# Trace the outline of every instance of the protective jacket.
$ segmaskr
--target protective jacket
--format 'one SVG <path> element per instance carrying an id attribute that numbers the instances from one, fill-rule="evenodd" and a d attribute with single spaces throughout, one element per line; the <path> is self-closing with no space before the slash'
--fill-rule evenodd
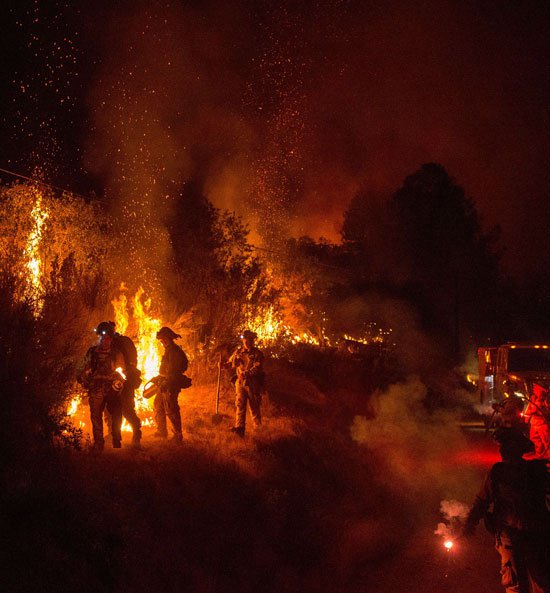
<path id="1" fill-rule="evenodd" d="M 491 468 L 466 520 L 466 530 L 473 529 L 488 512 L 492 504 L 492 523 L 496 532 L 509 528 L 520 531 L 545 531 L 550 529 L 550 512 L 547 506 L 547 496 L 550 496 L 550 476 L 545 462 L 541 460 L 525 460 L 521 459 L 516 462 L 498 462 Z"/>
<path id="2" fill-rule="evenodd" d="M 104 350 L 96 346 L 89 348 L 85 356 L 83 367 L 77 378 L 85 389 L 93 389 L 100 384 L 112 382 L 117 376 L 116 369 L 121 368 L 125 373 L 126 369 L 126 365 L 124 357 L 121 351 L 112 345 L 110 349 Z"/>
<path id="3" fill-rule="evenodd" d="M 141 383 L 141 372 L 137 367 L 137 351 L 132 339 L 126 336 L 116 333 L 113 339 L 113 347 L 121 351 L 124 357 L 126 368 L 126 388 L 132 391 L 138 388 Z"/>
<path id="4" fill-rule="evenodd" d="M 182 379 L 183 373 L 188 369 L 188 360 L 184 351 L 174 342 L 170 342 L 165 348 L 164 354 L 161 361 L 159 372 L 159 376 L 162 377 L 163 381 L 161 386 L 169 391 L 182 389 Z"/>
<path id="5" fill-rule="evenodd" d="M 264 387 L 265 381 L 265 375 L 263 367 L 264 361 L 264 357 L 262 352 L 258 348 L 254 346 L 247 350 L 244 346 L 240 346 L 231 357 L 230 360 L 237 373 L 237 382 L 250 387 L 260 389 Z"/>

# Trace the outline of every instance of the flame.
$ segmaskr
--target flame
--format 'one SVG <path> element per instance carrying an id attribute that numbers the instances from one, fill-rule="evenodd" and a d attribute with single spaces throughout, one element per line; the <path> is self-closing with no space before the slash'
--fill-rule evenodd
<path id="1" fill-rule="evenodd" d="M 284 323 L 281 313 L 276 310 L 275 306 L 271 305 L 262 310 L 253 312 L 250 310 L 246 316 L 246 327 L 257 334 L 259 342 L 266 346 L 285 342 L 293 344 L 304 343 L 319 346 L 321 342 L 308 331 L 298 331 L 290 327 Z"/>
<path id="2" fill-rule="evenodd" d="M 77 412 L 82 402 L 80 395 L 76 395 L 70 400 L 67 412 L 67 416 L 74 416 Z"/>
<path id="3" fill-rule="evenodd" d="M 451 540 L 446 540 L 443 545 L 449 553 L 450 552 L 454 545 L 454 542 Z"/>
<path id="4" fill-rule="evenodd" d="M 49 216 L 49 212 L 42 207 L 42 195 L 39 190 L 35 189 L 36 199 L 31 214 L 33 221 L 33 225 L 24 249 L 25 265 L 28 275 L 28 282 L 25 296 L 31 299 L 33 303 L 35 317 L 38 317 L 42 311 L 43 305 L 42 298 L 45 292 L 42 280 L 43 272 L 43 265 L 39 250 L 43 234 L 43 228 Z"/>
<path id="5" fill-rule="evenodd" d="M 129 314 L 128 299 L 125 293 L 126 288 L 123 283 L 120 288 L 121 292 L 118 299 L 114 299 L 112 303 L 114 310 L 117 333 L 125 334 L 129 327 L 135 327 L 135 335 L 134 342 L 136 346 L 138 362 L 137 366 L 142 372 L 142 386 L 136 395 L 136 410 L 142 422 L 142 426 L 153 426 L 152 411 L 152 401 L 143 398 L 142 394 L 145 384 L 151 379 L 157 375 L 160 366 L 161 354 L 156 335 L 162 324 L 159 319 L 151 315 L 151 298 L 143 299 L 145 292 L 141 286 L 131 300 L 132 306 L 132 315 Z M 125 419 L 122 425 L 122 431 L 132 431 L 129 425 Z"/>
<path id="6" fill-rule="evenodd" d="M 151 303 L 151 299 L 149 298 L 142 302 L 142 298 L 144 294 L 144 289 L 140 287 L 133 298 L 133 314 L 134 320 L 137 325 L 137 340 L 136 347 L 138 354 L 138 367 L 142 372 L 143 384 L 147 383 L 150 379 L 157 375 L 160 365 L 161 356 L 159 344 L 156 338 L 156 334 L 162 325 L 160 320 L 150 315 Z"/>
<path id="7" fill-rule="evenodd" d="M 114 310 L 115 321 L 117 332 L 125 336 L 129 323 L 129 317 L 127 307 L 127 295 L 121 292 L 127 289 L 126 288 L 123 282 L 120 287 L 121 293 L 118 300 L 113 300 L 112 303 Z"/>

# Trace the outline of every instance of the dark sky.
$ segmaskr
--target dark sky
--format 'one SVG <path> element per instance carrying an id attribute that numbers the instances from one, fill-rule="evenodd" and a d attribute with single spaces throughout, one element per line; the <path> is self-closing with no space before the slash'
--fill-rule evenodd
<path id="1" fill-rule="evenodd" d="M 144 195 L 150 211 L 189 177 L 199 178 L 215 204 L 237 209 L 265 237 L 274 229 L 337 239 L 343 211 L 359 186 L 389 196 L 422 162 L 440 161 L 476 202 L 486 227 L 502 225 L 507 264 L 514 273 L 536 272 L 550 260 L 549 221 L 550 166 L 548 154 L 550 110 L 550 3 L 545 0 L 384 2 L 327 1 L 311 2 L 167 2 L 19 2 L 6 12 L 0 26 L 3 61 L 0 72 L 2 104 L 0 166 L 26 172 L 42 165 L 53 182 L 85 192 L 93 188 L 115 200 L 134 204 L 134 195 Z"/>

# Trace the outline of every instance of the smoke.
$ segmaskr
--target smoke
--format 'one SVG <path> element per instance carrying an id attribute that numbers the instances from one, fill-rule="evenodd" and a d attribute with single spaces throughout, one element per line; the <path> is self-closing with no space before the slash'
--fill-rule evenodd
<path id="1" fill-rule="evenodd" d="M 438 524 L 434 534 L 444 537 L 456 537 L 460 525 L 467 517 L 469 510 L 468 505 L 455 500 L 442 500 L 440 504 L 440 512 L 446 522 L 438 523 Z"/>
<path id="2" fill-rule="evenodd" d="M 405 382 L 392 385 L 387 391 L 374 396 L 374 418 L 370 419 L 362 416 L 355 416 L 350 429 L 352 438 L 379 456 L 387 466 L 391 474 L 390 482 L 396 479 L 399 483 L 417 491 L 425 489 L 427 483 L 440 486 L 449 482 L 449 457 L 465 442 L 458 423 L 458 417 L 456 411 L 440 410 L 431 413 L 426 407 L 427 388 L 418 378 L 412 377 Z"/>
<path id="3" fill-rule="evenodd" d="M 238 180 L 247 178 L 246 171 L 239 175 L 235 172 L 245 168 L 242 154 L 249 149 L 250 134 L 245 123 L 231 107 L 237 103 L 239 83 L 231 64 L 235 52 L 225 50 L 222 22 L 229 13 L 218 11 L 215 25 L 206 18 L 208 14 L 178 3 L 153 6 L 145 2 L 122 4 L 108 13 L 107 29 L 101 32 L 100 45 L 101 62 L 95 74 L 93 87 L 88 97 L 93 123 L 87 143 L 86 164 L 91 171 L 102 179 L 134 266 L 139 261 L 141 273 L 158 280 L 169 271 L 171 248 L 165 222 L 172 216 L 174 200 L 180 199 L 183 186 L 187 180 L 198 179 L 216 204 L 233 207 L 240 192 L 244 191 Z"/>

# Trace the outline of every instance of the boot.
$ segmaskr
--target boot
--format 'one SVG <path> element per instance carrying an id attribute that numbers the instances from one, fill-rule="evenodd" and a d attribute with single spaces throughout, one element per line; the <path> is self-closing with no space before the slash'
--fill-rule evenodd
<path id="1" fill-rule="evenodd" d="M 231 430 L 231 432 L 235 434 L 241 438 L 244 438 L 245 434 L 245 427 L 233 427 L 229 430 Z"/>

